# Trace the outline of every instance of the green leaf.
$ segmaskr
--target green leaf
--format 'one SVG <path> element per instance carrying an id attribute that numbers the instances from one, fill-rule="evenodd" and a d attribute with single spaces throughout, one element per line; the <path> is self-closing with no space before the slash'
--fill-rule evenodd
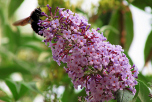
<path id="1" fill-rule="evenodd" d="M 149 96 L 148 96 L 150 92 L 146 84 L 139 80 L 138 79 L 139 89 L 138 97 L 141 101 L 142 102 L 152 102 L 152 99 L 151 101 Z M 137 100 L 136 102 L 138 102 Z"/>
<path id="2" fill-rule="evenodd" d="M 25 84 L 21 82 L 20 85 L 20 87 L 18 97 L 21 98 L 28 90 L 29 92 L 29 89 Z"/>
<path id="3" fill-rule="evenodd" d="M 3 25 L 4 25 L 5 20 L 4 17 L 3 9 L 0 5 L 0 16 L 1 20 L 0 18 L 0 24 Z"/>
<path id="4" fill-rule="evenodd" d="M 1 100 L 4 100 L 2 102 L 4 101 L 5 102 L 12 102 L 11 99 L 12 101 L 12 97 L 11 97 L 7 94 L 8 93 L 3 90 L 5 90 L 2 86 L 0 89 L 0 101 L 1 102 Z"/>
<path id="5" fill-rule="evenodd" d="M 66 87 L 65 89 L 66 89 L 63 94 L 61 99 L 62 101 L 63 102 L 69 102 L 73 99 L 72 95 L 74 95 L 74 87 L 71 85 L 67 86 Z"/>
<path id="6" fill-rule="evenodd" d="M 71 100 L 75 100 L 72 102 L 79 102 L 78 99 L 78 97 L 82 96 L 82 98 L 86 96 L 86 93 L 84 88 L 79 92 L 77 93 L 73 90 L 75 90 L 72 83 L 70 85 L 66 86 L 66 87 L 63 94 L 61 99 L 62 101 L 63 102 L 71 102 Z"/>
<path id="7" fill-rule="evenodd" d="M 118 90 L 117 95 L 116 93 L 117 102 L 128 102 L 132 100 L 134 96 L 130 91 L 123 89 L 125 90 Z"/>
<path id="8" fill-rule="evenodd" d="M 137 97 L 131 101 L 129 102 L 143 102 L 138 98 L 140 97 Z"/>
<path id="9" fill-rule="evenodd" d="M 145 7 L 149 7 L 148 6 L 152 8 L 152 0 L 143 0 L 145 1 L 141 0 L 133 0 L 133 2 L 131 2 L 131 4 L 137 7 L 142 10 L 145 10 Z M 130 0 L 126 0 L 128 1 Z"/>
<path id="10" fill-rule="evenodd" d="M 15 100 L 18 100 L 18 93 L 17 84 L 14 82 L 10 80 L 5 80 L 6 85 L 7 85 L 11 92 Z"/>
<path id="11" fill-rule="evenodd" d="M 8 6 L 8 16 L 11 17 L 12 17 L 12 16 L 17 9 L 22 3 L 24 0 L 11 0 Z"/>
<path id="12" fill-rule="evenodd" d="M 133 30 L 133 23 L 132 14 L 129 8 L 130 7 L 126 7 L 127 10 L 126 11 L 124 15 L 124 23 L 126 34 L 125 39 L 126 37 L 125 42 L 126 40 L 125 45 L 125 50 L 127 50 L 128 51 L 132 42 L 133 38 L 134 31 Z"/>
<path id="13" fill-rule="evenodd" d="M 130 64 L 133 65 L 133 61 L 132 60 L 126 51 L 124 51 L 124 53 L 129 60 Z"/>
<path id="14" fill-rule="evenodd" d="M 31 82 L 27 83 L 23 83 L 25 84 L 21 83 L 28 88 L 28 89 L 37 93 L 42 94 L 40 91 L 39 89 L 38 91 L 38 89 L 35 82 Z"/>
<path id="15" fill-rule="evenodd" d="M 111 30 L 108 34 L 108 36 L 107 40 L 111 43 L 117 45 L 121 44 L 120 43 L 120 38 L 119 25 L 119 14 L 118 10 L 117 10 L 113 12 L 111 17 L 109 25 L 111 26 L 119 32 L 115 33 L 112 31 Z"/>
<path id="16" fill-rule="evenodd" d="M 100 17 L 97 19 L 103 20 L 102 21 L 102 25 L 100 24 L 99 26 L 98 22 L 99 20 L 95 21 L 97 22 L 94 22 L 98 24 L 98 27 L 103 25 L 108 25 L 110 21 L 112 15 L 112 11 L 110 9 L 108 12 L 108 10 L 105 12 L 102 11 L 100 7 L 99 6 L 100 10 L 99 8 L 98 13 L 99 14 L 95 15 Z M 101 21 L 100 21 L 100 22 L 101 22 Z"/>
<path id="17" fill-rule="evenodd" d="M 2 27 L 3 27 L 3 33 L 5 37 L 7 37 L 9 42 L 7 43 L 7 46 L 5 45 L 5 48 L 9 49 L 9 51 L 16 52 L 16 49 L 17 49 L 20 43 L 20 36 L 19 33 L 14 32 L 11 28 L 10 25 L 3 25 Z M 8 48 L 7 47 L 8 47 Z"/>
<path id="18" fill-rule="evenodd" d="M 136 101 L 139 102 L 140 102 L 140 100 L 138 96 L 139 90 L 139 84 L 135 86 L 136 92 L 136 93 L 132 101 L 130 102 L 136 102 Z M 138 100 L 139 101 L 137 101 L 137 100 Z"/>
<path id="19" fill-rule="evenodd" d="M 108 34 L 108 38 L 107 40 L 111 43 L 116 45 L 120 45 L 121 43 L 121 36 L 125 36 L 122 38 L 124 38 L 123 45 L 124 43 L 124 48 L 122 49 L 126 49 L 124 50 L 128 51 L 132 42 L 133 38 L 133 21 L 131 12 L 128 6 L 127 7 L 126 5 L 125 10 L 122 11 L 118 10 L 113 11 L 109 25 L 110 25 L 117 30 L 117 32 L 113 32 L 112 29 Z M 119 31 L 122 30 L 121 32 Z M 123 12 L 125 13 L 122 13 Z M 121 18 L 123 19 L 120 19 Z"/>
<path id="20" fill-rule="evenodd" d="M 152 62 L 152 31 L 151 31 L 147 38 L 145 45 L 144 52 L 144 59 L 145 63 L 149 60 L 151 60 Z M 151 57 L 151 58 L 150 59 L 150 57 Z"/>
<path id="21" fill-rule="evenodd" d="M 7 79 L 8 80 L 5 80 L 6 85 L 8 86 L 13 96 L 14 100 L 17 100 L 21 98 L 26 92 L 30 90 L 33 91 L 38 92 L 36 93 L 42 94 L 37 88 L 35 82 L 26 83 L 22 82 L 15 82 L 11 80 Z"/>
<path id="22" fill-rule="evenodd" d="M 109 100 L 108 102 L 117 102 L 117 100 L 111 99 L 113 100 Z"/>
<path id="23" fill-rule="evenodd" d="M 152 81 L 152 79 L 151 81 L 152 77 L 149 78 L 148 76 L 145 76 L 141 73 L 138 74 L 138 79 L 140 80 L 147 85 L 148 85 L 148 82 Z"/>
<path id="24" fill-rule="evenodd" d="M 13 73 L 18 72 L 22 74 L 30 74 L 30 71 L 27 70 L 17 65 L 10 65 L 6 66 L 0 66 L 0 79 L 4 79 L 9 77 L 9 75 L 11 75 Z"/>

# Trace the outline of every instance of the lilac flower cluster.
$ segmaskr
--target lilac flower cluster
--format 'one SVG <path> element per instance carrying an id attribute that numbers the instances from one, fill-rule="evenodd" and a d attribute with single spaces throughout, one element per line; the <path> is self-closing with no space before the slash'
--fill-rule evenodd
<path id="1" fill-rule="evenodd" d="M 57 8 L 54 14 L 52 13 L 51 8 L 48 4 L 47 6 L 50 12 L 50 16 L 49 16 L 43 12 L 42 15 L 46 16 L 46 20 L 40 20 L 38 25 L 44 28 L 39 31 L 39 34 L 44 36 L 46 39 L 43 41 L 47 44 L 48 42 L 50 47 L 52 51 L 53 59 L 60 65 L 62 61 L 68 65 L 64 68 L 68 74 L 70 78 L 71 78 L 75 88 L 77 89 L 80 84 L 82 89 L 84 86 L 87 95 L 86 100 L 89 102 L 102 102 L 110 100 L 115 98 L 115 94 L 117 90 L 121 90 L 125 89 L 129 90 L 134 94 L 137 92 L 134 86 L 138 83 L 135 79 L 138 75 L 138 71 L 135 65 L 131 66 L 128 59 L 124 53 L 122 47 L 118 45 L 113 45 L 106 41 L 106 39 L 103 35 L 98 32 L 99 29 L 93 29 L 89 30 L 90 26 L 91 26 L 85 18 L 69 10 L 65 10 L 62 8 Z"/>

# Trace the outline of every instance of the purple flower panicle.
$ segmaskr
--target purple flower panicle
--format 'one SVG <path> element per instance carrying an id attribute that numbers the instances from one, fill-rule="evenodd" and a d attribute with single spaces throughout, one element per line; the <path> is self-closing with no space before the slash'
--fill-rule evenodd
<path id="1" fill-rule="evenodd" d="M 46 39 L 42 42 L 48 43 L 52 51 L 53 58 L 60 66 L 61 62 L 68 64 L 64 68 L 68 74 L 70 78 L 71 78 L 75 88 L 77 89 L 79 85 L 83 88 L 84 86 L 87 95 L 86 100 L 89 102 L 102 102 L 110 100 L 115 98 L 115 94 L 117 90 L 129 89 L 134 95 L 136 92 L 135 86 L 138 82 L 134 79 L 138 77 L 138 70 L 135 65 L 131 66 L 128 59 L 124 53 L 122 47 L 118 45 L 113 45 L 106 41 L 106 37 L 103 36 L 103 34 L 98 32 L 99 28 L 95 29 L 89 29 L 91 26 L 85 18 L 69 10 L 65 10 L 62 8 L 57 8 L 54 15 L 51 11 L 51 7 L 47 6 L 50 12 L 50 15 L 42 14 L 47 17 L 46 20 L 40 20 L 38 24 L 44 28 L 38 33 L 43 35 Z"/>

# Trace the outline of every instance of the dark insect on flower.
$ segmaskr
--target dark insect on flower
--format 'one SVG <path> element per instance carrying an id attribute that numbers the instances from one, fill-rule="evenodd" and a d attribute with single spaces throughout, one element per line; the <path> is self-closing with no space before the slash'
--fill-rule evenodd
<path id="1" fill-rule="evenodd" d="M 44 15 L 41 15 L 41 11 L 42 12 L 40 8 L 41 7 L 37 8 L 33 11 L 29 17 L 22 19 L 13 23 L 14 26 L 25 26 L 25 25 L 30 23 L 33 30 L 37 33 L 43 28 L 37 24 L 39 22 L 40 18 L 41 17 Z"/>

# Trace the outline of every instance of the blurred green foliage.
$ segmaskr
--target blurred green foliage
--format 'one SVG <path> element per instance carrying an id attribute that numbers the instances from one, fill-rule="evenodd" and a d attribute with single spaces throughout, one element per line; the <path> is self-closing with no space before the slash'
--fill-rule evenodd
<path id="1" fill-rule="evenodd" d="M 15 15 L 14 14 L 19 7 L 25 0 L 0 0 L 0 77 L 1 83 L 4 82 L 9 89 L 11 93 L 11 95 L 6 92 L 2 87 L 0 90 L 0 100 L 8 102 L 33 102 L 36 96 L 40 94 L 44 97 L 44 102 L 56 102 L 60 101 L 65 102 L 77 102 L 79 96 L 86 96 L 84 88 L 80 91 L 76 93 L 74 89 L 70 79 L 64 70 L 63 66 L 58 66 L 56 62 L 53 61 L 51 51 L 42 41 L 43 38 L 34 33 L 30 34 L 22 34 L 20 29 L 17 27 L 13 27 L 12 24 L 14 20 Z M 129 7 L 129 3 L 133 5 L 140 9 L 144 10 L 145 7 L 149 6 L 152 8 L 152 0 L 126 0 L 125 2 L 128 2 L 128 5 L 124 4 L 123 0 L 98 0 L 99 7 L 91 3 L 91 10 L 88 12 L 84 11 L 81 7 L 84 0 L 77 0 L 77 4 L 71 4 L 69 0 L 38 0 L 38 4 L 41 6 L 49 4 L 52 8 L 52 11 L 59 7 L 63 8 L 70 9 L 74 12 L 79 13 L 87 17 L 93 28 L 97 28 L 97 27 L 101 28 L 100 32 L 104 32 L 104 34 L 108 39 L 109 42 L 116 45 L 121 45 L 125 49 L 125 53 L 129 59 L 131 64 L 133 63 L 128 54 L 128 51 L 133 40 L 134 35 L 132 14 Z M 148 84 L 147 83 L 152 81 L 152 76 L 143 76 L 141 73 L 139 76 L 140 83 L 137 87 L 137 93 L 133 102 L 137 102 L 136 99 L 138 99 L 138 102 L 145 102 L 141 100 L 147 100 L 148 95 L 141 95 L 141 93 L 148 93 L 147 88 Z M 152 37 L 152 33 L 150 33 L 147 39 L 145 46 L 144 53 L 145 63 L 152 60 L 152 45 L 151 41 Z M 21 81 L 13 81 L 12 75 L 15 73 L 19 73 L 21 78 L 24 79 Z M 58 92 L 53 90 L 62 90 L 57 89 L 61 86 L 65 87 L 64 88 L 62 95 L 58 96 Z M 49 12 L 45 8 L 41 8 L 46 12 Z M 110 101 L 114 102 L 115 100 Z M 146 88 L 146 90 L 143 89 Z"/>

